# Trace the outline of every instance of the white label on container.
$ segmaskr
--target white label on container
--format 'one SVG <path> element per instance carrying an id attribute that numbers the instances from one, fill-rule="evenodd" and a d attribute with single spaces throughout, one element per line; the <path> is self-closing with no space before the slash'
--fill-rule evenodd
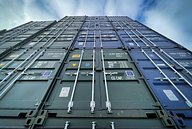
<path id="1" fill-rule="evenodd" d="M 176 96 L 172 91 L 173 90 L 163 90 L 163 91 L 170 101 L 179 101 L 179 100 Z"/>
<path id="2" fill-rule="evenodd" d="M 167 66 L 165 64 L 158 64 L 156 65 L 160 67 Z"/>
<path id="3" fill-rule="evenodd" d="M 124 78 L 121 76 L 111 76 L 111 80 L 122 80 Z"/>
<path id="4" fill-rule="evenodd" d="M 8 57 L 13 58 L 15 58 L 19 56 L 18 54 L 12 54 Z"/>
<path id="5" fill-rule="evenodd" d="M 83 45 L 85 43 L 83 42 L 79 42 L 78 45 Z"/>
<path id="6" fill-rule="evenodd" d="M 72 40 L 72 38 L 65 38 L 65 40 Z"/>
<path id="7" fill-rule="evenodd" d="M 65 54 L 66 53 L 59 53 L 56 52 L 52 53 L 47 53 L 47 56 L 53 58 L 59 58 Z"/>
<path id="8" fill-rule="evenodd" d="M 128 54 L 124 53 L 109 53 L 110 56 L 114 56 L 118 58 L 120 58 Z"/>
<path id="9" fill-rule="evenodd" d="M 108 67 L 111 68 L 128 68 L 128 65 L 126 61 L 108 61 L 107 64 L 108 62 Z"/>
<path id="10" fill-rule="evenodd" d="M 129 43 L 130 46 L 134 46 L 134 43 Z"/>
<path id="11" fill-rule="evenodd" d="M 59 97 L 68 97 L 69 91 L 70 91 L 70 87 L 62 87 L 61 91 L 59 95 Z"/>
<path id="12" fill-rule="evenodd" d="M 35 68 L 53 68 L 56 63 L 56 61 L 38 61 L 34 67 Z"/>
<path id="13" fill-rule="evenodd" d="M 32 45 L 36 44 L 36 42 L 32 42 L 28 44 L 30 45 L 28 46 L 34 46 Z"/>
<path id="14" fill-rule="evenodd" d="M 111 61 L 106 62 L 108 63 L 108 67 L 110 68 L 114 68 L 114 63 L 115 62 Z"/>

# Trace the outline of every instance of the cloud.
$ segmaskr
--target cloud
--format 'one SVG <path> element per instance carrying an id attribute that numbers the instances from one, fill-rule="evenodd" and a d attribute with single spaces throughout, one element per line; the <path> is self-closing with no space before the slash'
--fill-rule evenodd
<path id="1" fill-rule="evenodd" d="M 190 49 L 192 49 L 192 44 L 191 46 L 192 40 L 192 36 L 191 38 L 192 32 L 192 24 L 190 23 L 192 20 L 191 13 L 190 13 L 192 2 L 192 1 L 185 1 L 185 2 L 178 0 L 173 1 L 175 2 L 169 1 L 161 1 L 159 0 L 154 7 L 146 11 L 144 15 L 145 19 L 145 21 L 144 23 L 148 26 L 159 32 L 169 38 L 185 46 Z"/>
<path id="2" fill-rule="evenodd" d="M 76 13 L 78 5 L 79 4 L 78 1 L 74 0 L 44 0 L 44 3 L 46 3 L 50 10 L 54 11 L 58 18 L 56 19 L 59 19 L 67 15 L 69 16 L 70 15 L 74 15 Z"/>
<path id="3" fill-rule="evenodd" d="M 21 4 L 24 4 L 20 1 L 15 0 L 15 1 L 10 0 L 6 0 L 4 1 L 0 1 L 0 10 L 1 8 L 0 15 L 0 28 L 4 29 L 5 28 L 10 28 L 14 26 L 19 25 L 25 22 L 24 20 L 23 22 L 24 16 L 24 7 L 22 6 L 20 7 Z"/>
<path id="4" fill-rule="evenodd" d="M 48 9 L 54 11 L 54 14 L 57 15 L 57 19 L 59 19 L 65 16 L 69 16 L 71 15 L 75 16 L 86 15 L 105 15 L 103 9 L 105 4 L 105 0 L 72 0 L 56 0 L 52 1 L 48 0 L 43 0 L 42 5 L 42 6 L 47 5 L 46 9 L 47 8 L 50 8 Z M 39 3 L 38 0 L 36 0 L 36 3 Z"/>
<path id="5" fill-rule="evenodd" d="M 79 5 L 76 11 L 75 15 L 87 15 L 91 16 L 98 15 L 105 15 L 104 12 L 103 6 L 105 5 L 105 0 L 81 0 L 80 2 L 79 0 Z"/>
<path id="6" fill-rule="evenodd" d="M 108 15 L 123 15 L 128 16 L 134 19 L 136 18 L 138 13 L 139 13 L 139 11 L 141 4 L 144 1 L 142 0 L 136 0 L 138 1 L 132 0 L 108 0 L 106 3 L 105 10 L 105 14 Z"/>
<path id="7" fill-rule="evenodd" d="M 33 0 L 26 0 L 28 1 L 24 1 L 24 11 L 25 21 L 40 20 L 52 20 L 56 19 L 56 16 L 51 14 L 51 13 L 48 12 L 46 8 L 48 8 L 46 4 L 43 6 L 44 8 L 42 9 L 42 6 L 38 6 L 39 3 L 38 3 Z"/>
<path id="8" fill-rule="evenodd" d="M 117 15 L 117 7 L 115 3 L 116 3 L 116 0 L 111 0 L 106 2 L 105 10 L 105 14 L 108 15 Z"/>
<path id="9" fill-rule="evenodd" d="M 34 20 L 32 21 L 39 20 L 53 20 L 57 18 L 55 16 L 48 13 L 44 10 L 42 10 L 40 6 L 37 6 L 37 3 L 33 0 L 3 0 L 1 1 L 0 2 L 0 8 L 4 11 L 0 11 L 0 29 L 9 29 L 22 24 Z"/>

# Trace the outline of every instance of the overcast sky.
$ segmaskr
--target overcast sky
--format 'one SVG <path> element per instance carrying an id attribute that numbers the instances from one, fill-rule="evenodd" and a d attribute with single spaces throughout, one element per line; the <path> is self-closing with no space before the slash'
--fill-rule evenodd
<path id="1" fill-rule="evenodd" d="M 160 33 L 173 40 L 183 45 L 187 48 L 192 50 L 192 0 L 0 0 L 0 29 L 9 29 L 29 21 L 40 20 L 58 20 L 63 17 L 67 15 L 125 15 L 130 17 L 135 20 L 139 21 Z"/>

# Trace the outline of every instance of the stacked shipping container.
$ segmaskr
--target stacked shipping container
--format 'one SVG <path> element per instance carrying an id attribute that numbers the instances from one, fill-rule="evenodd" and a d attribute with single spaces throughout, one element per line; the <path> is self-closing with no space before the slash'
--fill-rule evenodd
<path id="1" fill-rule="evenodd" d="M 2 51 L 1 56 L 0 68 L 0 128 L 25 128 L 36 129 L 81 128 L 110 128 L 114 129 L 131 128 L 146 129 L 153 128 L 157 128 L 161 129 L 170 128 L 176 129 L 181 128 L 185 129 L 192 128 L 192 113 L 191 108 L 192 94 L 192 79 L 191 75 L 192 65 L 192 57 L 191 52 L 179 45 L 136 21 L 134 21 L 127 17 L 113 17 L 97 16 L 93 17 L 81 16 L 69 17 L 65 17 L 57 22 L 31 22 L 1 34 L 1 40 L 0 47 Z M 14 44 L 9 43 L 18 38 L 23 38 Z"/>

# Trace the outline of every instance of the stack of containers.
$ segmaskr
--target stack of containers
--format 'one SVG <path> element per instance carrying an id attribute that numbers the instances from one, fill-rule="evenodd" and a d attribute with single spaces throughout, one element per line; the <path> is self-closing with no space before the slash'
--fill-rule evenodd
<path id="1" fill-rule="evenodd" d="M 131 128 L 144 129 L 154 128 L 161 129 L 168 129 L 191 128 L 191 79 L 191 52 L 141 24 L 127 17 L 123 16 L 105 17 L 107 16 L 71 16 L 64 18 L 57 22 L 42 22 L 43 25 L 34 27 L 26 33 L 29 37 L 19 35 L 15 37 L 26 38 L 24 42 L 15 48 L 11 49 L 4 54 L 0 61 L 0 128 L 17 128 L 40 129 L 83 129 L 88 128 L 97 129 L 133 129 Z"/>
<path id="2" fill-rule="evenodd" d="M 48 22 L 36 22 L 42 25 L 36 25 L 28 31 L 26 33 L 30 36 L 25 43 L 9 51 L 2 56 L 0 63 L 0 128 L 30 128 L 33 124 L 45 97 L 46 97 L 48 91 L 63 61 L 67 52 L 68 47 L 70 46 L 74 38 L 78 31 L 73 29 L 68 29 L 72 22 L 73 21 L 61 22 L 52 22 L 46 21 Z M 23 26 L 20 27 L 15 29 L 22 29 Z M 35 33 L 38 32 L 38 34 Z M 65 46 L 66 47 L 60 47 Z"/>
<path id="3" fill-rule="evenodd" d="M 4 56 L 16 47 L 25 43 L 29 41 L 28 39 L 30 39 L 39 34 L 53 23 L 52 21 L 38 21 L 36 22 L 29 22 L 25 24 L 18 27 L 12 29 L 5 32 L 0 35 L 0 58 Z"/>
<path id="4" fill-rule="evenodd" d="M 50 87 L 49 91 L 46 95 L 44 101 L 40 107 L 33 124 L 25 124 L 31 128 L 43 129 L 54 128 L 60 129 L 65 128 L 65 129 L 76 128 L 90 128 L 94 129 L 109 128 L 113 129 L 130 128 L 146 129 L 151 128 L 157 128 L 161 129 L 170 128 L 177 128 L 172 118 L 164 111 L 156 97 L 152 92 L 151 88 L 147 84 L 141 73 L 137 68 L 128 51 L 119 37 L 116 29 L 110 20 L 110 19 L 131 20 L 126 17 L 96 17 L 72 17 L 66 17 L 58 22 L 73 22 L 68 29 L 73 30 L 79 30 L 71 45 L 67 50 L 65 58 L 61 64 L 61 66 Z M 26 121 L 32 121 L 34 117 L 30 118 L 28 117 Z M 62 46 L 59 48 L 54 48 L 58 50 L 62 48 Z M 66 44 L 63 40 L 62 43 Z"/>
<path id="5" fill-rule="evenodd" d="M 129 21 L 119 22 L 117 21 L 113 23 L 117 27 L 119 26 L 123 29 L 118 31 L 118 33 L 123 43 L 128 50 L 131 56 L 136 63 L 142 73 L 147 81 L 152 90 L 157 97 L 163 107 L 174 120 L 177 125 L 181 128 L 188 129 L 192 128 L 192 109 L 191 111 L 192 105 L 192 53 L 188 50 L 180 45 L 176 43 L 156 32 L 136 21 Z"/>

